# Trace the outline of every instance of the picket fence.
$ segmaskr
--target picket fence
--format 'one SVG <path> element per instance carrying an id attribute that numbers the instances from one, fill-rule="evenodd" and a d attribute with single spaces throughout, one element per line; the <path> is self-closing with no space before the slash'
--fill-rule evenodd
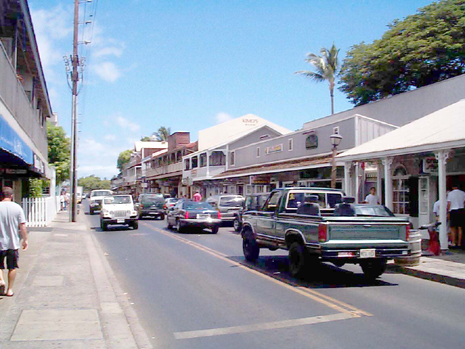
<path id="1" fill-rule="evenodd" d="M 24 198 L 22 201 L 22 205 L 27 223 L 26 225 L 29 227 L 44 227 L 50 224 L 57 212 L 59 208 L 59 199 L 55 197 L 46 197 L 44 198 Z"/>

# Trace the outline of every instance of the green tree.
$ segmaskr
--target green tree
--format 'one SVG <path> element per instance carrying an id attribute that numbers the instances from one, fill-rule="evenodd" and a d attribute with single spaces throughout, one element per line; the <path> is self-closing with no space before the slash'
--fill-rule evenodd
<path id="1" fill-rule="evenodd" d="M 56 171 L 57 183 L 59 183 L 69 178 L 70 162 L 70 138 L 67 137 L 64 129 L 60 126 L 56 126 L 47 122 L 48 155 L 48 160 L 49 164 L 55 167 Z"/>
<path id="2" fill-rule="evenodd" d="M 328 81 L 331 101 L 331 113 L 334 114 L 334 94 L 335 80 L 337 76 L 339 69 L 339 62 L 338 57 L 339 51 L 333 42 L 332 46 L 329 50 L 326 48 L 321 48 L 320 52 L 321 56 L 311 53 L 307 54 L 306 62 L 314 66 L 315 71 L 309 71 L 305 70 L 301 71 L 298 71 L 294 74 L 300 74 L 305 76 L 317 82 L 321 82 Z"/>
<path id="3" fill-rule="evenodd" d="M 151 138 L 149 136 L 145 136 L 143 137 L 142 137 L 140 141 L 148 141 L 146 142 L 151 141 Z"/>
<path id="4" fill-rule="evenodd" d="M 131 153 L 132 155 L 132 151 L 131 148 L 120 153 L 117 160 L 117 167 L 121 172 L 125 164 L 126 164 L 130 161 Z"/>
<path id="5" fill-rule="evenodd" d="M 445 0 L 420 8 L 416 14 L 407 17 L 403 20 L 397 20 L 388 25 L 388 29 L 382 37 L 371 44 L 361 43 L 352 47 L 349 51 L 343 63 L 340 76 L 342 84 L 340 88 L 355 105 L 362 105 L 389 96 L 420 87 L 463 74 L 465 70 L 465 2 L 461 0 Z"/>
<path id="6" fill-rule="evenodd" d="M 167 141 L 168 137 L 170 136 L 171 132 L 170 128 L 167 128 L 163 126 L 161 126 L 158 130 L 158 131 L 153 133 L 154 136 L 156 137 L 157 141 Z"/>
<path id="7" fill-rule="evenodd" d="M 111 181 L 109 180 L 104 179 L 102 180 L 101 178 L 94 175 L 89 176 L 78 179 L 78 185 L 83 187 L 84 191 L 89 191 L 97 189 L 110 189 L 111 187 Z"/>

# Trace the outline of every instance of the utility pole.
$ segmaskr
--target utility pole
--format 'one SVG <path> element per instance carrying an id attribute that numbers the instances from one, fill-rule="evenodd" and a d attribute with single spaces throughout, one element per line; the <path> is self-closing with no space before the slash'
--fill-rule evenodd
<path id="1" fill-rule="evenodd" d="M 71 158 L 70 171 L 71 187 L 70 222 L 76 222 L 76 216 L 77 206 L 76 197 L 77 177 L 76 168 L 77 160 L 76 162 L 77 144 L 77 99 L 78 91 L 77 87 L 79 79 L 78 66 L 79 68 L 78 45 L 78 36 L 79 14 L 79 0 L 74 0 L 74 32 L 73 45 L 72 68 L 72 74 L 71 78 L 72 82 L 72 112 L 71 135 Z"/>

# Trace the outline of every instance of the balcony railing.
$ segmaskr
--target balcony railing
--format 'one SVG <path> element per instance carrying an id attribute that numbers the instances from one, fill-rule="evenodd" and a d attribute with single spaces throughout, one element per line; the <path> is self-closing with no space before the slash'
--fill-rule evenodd
<path id="1" fill-rule="evenodd" d="M 0 42 L 0 97 L 14 117 L 44 157 L 47 158 L 47 133 L 46 128 L 41 125 L 39 117 L 39 109 L 34 108 L 23 87 L 17 77 L 16 72 L 10 61 L 2 44 Z"/>
<path id="2" fill-rule="evenodd" d="M 145 177 L 149 177 L 161 175 L 166 174 L 171 174 L 177 172 L 181 172 L 183 167 L 183 162 L 178 162 L 180 163 L 171 164 L 169 165 L 156 168 L 152 168 L 148 169 L 145 170 Z"/>

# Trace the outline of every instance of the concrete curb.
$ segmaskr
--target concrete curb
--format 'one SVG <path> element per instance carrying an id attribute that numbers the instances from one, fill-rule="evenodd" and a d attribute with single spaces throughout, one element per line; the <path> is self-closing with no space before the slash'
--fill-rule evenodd
<path id="1" fill-rule="evenodd" d="M 465 280 L 460 278 L 440 274 L 414 267 L 406 267 L 400 266 L 393 264 L 388 264 L 388 270 L 395 272 L 404 274 L 416 277 L 423 279 L 441 283 L 461 288 L 465 288 Z"/>

